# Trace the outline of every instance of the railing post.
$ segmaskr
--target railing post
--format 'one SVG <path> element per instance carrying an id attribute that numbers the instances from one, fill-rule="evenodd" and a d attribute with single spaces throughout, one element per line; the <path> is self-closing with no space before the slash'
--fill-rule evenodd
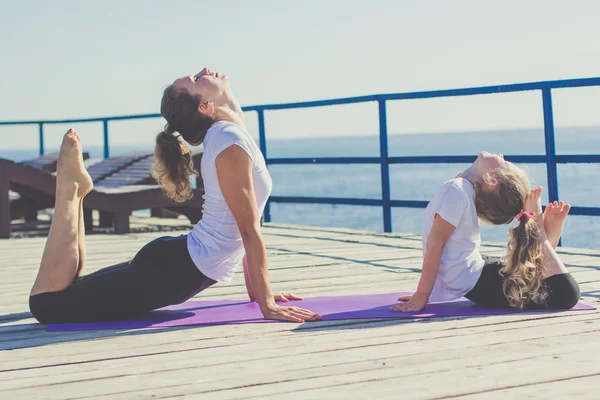
<path id="1" fill-rule="evenodd" d="M 259 138 L 259 144 L 260 148 L 266 163 L 267 161 L 267 149 L 266 136 L 264 116 L 264 109 L 257 109 L 258 120 Z M 264 211 L 263 218 L 264 222 L 271 222 L 270 206 L 270 202 L 267 200 Z"/>
<path id="2" fill-rule="evenodd" d="M 104 119 L 106 120 L 103 120 L 103 129 L 104 135 L 103 133 L 104 139 L 104 159 L 109 158 L 110 154 L 109 148 L 109 144 L 108 125 L 108 120 Z"/>
<path id="3" fill-rule="evenodd" d="M 548 192 L 550 202 L 557 201 L 559 200 L 558 184 L 558 178 L 556 158 L 556 152 L 552 102 L 551 89 L 546 88 L 542 90 L 544 121 L 545 149 L 547 170 Z M 562 239 L 560 239 L 558 245 L 562 247 Z"/>
<path id="4" fill-rule="evenodd" d="M 387 117 L 385 100 L 378 100 L 379 107 L 380 147 L 381 178 L 382 190 L 383 212 L 383 220 L 384 232 L 392 232 L 391 211 L 390 186 L 388 151 Z"/>
<path id="5" fill-rule="evenodd" d="M 559 200 L 558 186 L 558 179 L 556 159 L 556 151 L 554 129 L 553 112 L 551 90 L 549 89 L 542 89 L 544 120 L 545 146 L 546 153 L 547 175 L 548 185 L 549 201 L 551 202 Z"/>
<path id="6" fill-rule="evenodd" d="M 45 151 L 44 148 L 44 138 L 43 123 L 41 122 L 38 123 L 39 127 L 39 155 L 42 156 L 43 156 Z"/>

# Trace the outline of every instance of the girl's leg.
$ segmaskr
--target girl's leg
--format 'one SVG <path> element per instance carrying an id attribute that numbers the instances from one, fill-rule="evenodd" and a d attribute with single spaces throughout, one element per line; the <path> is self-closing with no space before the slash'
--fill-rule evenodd
<path id="1" fill-rule="evenodd" d="M 539 187 L 531 191 L 526 200 L 523 208 L 525 212 L 535 212 L 537 221 L 544 224 L 542 231 L 545 240 L 542 257 L 542 263 L 546 269 L 546 277 L 558 274 L 564 274 L 568 273 L 566 267 L 556 252 L 555 248 L 562 232 L 562 226 L 564 219 L 558 218 L 555 211 L 547 211 L 546 221 L 536 215 L 542 215 L 541 197 L 543 188 Z M 550 233 L 549 237 L 546 232 Z"/>
<path id="2" fill-rule="evenodd" d="M 570 210 L 571 206 L 562 201 L 558 202 L 549 203 L 543 214 L 544 228 L 548 240 L 555 250 L 558 245 L 559 241 L 562 234 L 564 222 Z"/>
<path id="3" fill-rule="evenodd" d="M 37 276 L 31 291 L 31 295 L 47 292 L 56 292 L 64 289 L 72 283 L 80 263 L 79 240 L 81 205 L 82 199 L 93 187 L 92 181 L 83 164 L 82 151 L 79 137 L 73 130 L 69 130 L 65 135 L 61 146 L 57 169 L 55 212 Z"/>
<path id="4" fill-rule="evenodd" d="M 540 308 L 568 309 L 576 305 L 579 299 L 580 292 L 578 284 L 568 271 L 565 265 L 555 250 L 560 238 L 564 222 L 567 215 L 570 210 L 570 206 L 566 205 L 562 202 L 558 203 L 556 202 L 548 205 L 544 214 L 543 223 L 543 233 L 546 239 L 544 245 L 542 259 L 542 263 L 545 268 L 545 277 L 544 282 L 548 290 L 548 296 L 545 304 Z M 533 190 L 529 196 L 525 204 L 524 210 L 541 213 L 541 188 Z M 532 303 L 526 308 L 539 308 L 539 305 Z"/>

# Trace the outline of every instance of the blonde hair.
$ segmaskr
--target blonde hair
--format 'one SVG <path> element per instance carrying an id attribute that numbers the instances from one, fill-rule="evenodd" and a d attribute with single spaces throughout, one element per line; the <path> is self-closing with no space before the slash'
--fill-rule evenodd
<path id="1" fill-rule="evenodd" d="M 530 190 L 530 186 L 528 178 L 523 172 L 494 170 L 484 174 L 484 179 L 488 181 L 495 181 L 496 185 L 493 190 L 486 188 L 483 183 L 479 182 L 475 184 L 476 197 L 475 202 L 477 213 L 479 218 L 494 225 L 509 224 L 523 208 L 524 201 Z"/>
<path id="2" fill-rule="evenodd" d="M 155 153 L 156 161 L 152 167 L 151 172 L 156 181 L 161 185 L 167 197 L 176 202 L 184 202 L 192 197 L 193 193 L 190 181 L 190 176 L 197 175 L 190 150 L 180 137 L 175 135 L 167 128 L 157 135 Z"/>
<path id="3" fill-rule="evenodd" d="M 542 223 L 533 218 L 526 215 L 521 218 L 518 227 L 509 229 L 509 240 L 504 261 L 506 265 L 499 272 L 504 278 L 504 294 L 510 306 L 521 309 L 528 303 L 532 301 L 538 303 L 543 302 L 547 296 L 547 290 L 542 284 L 544 275 L 543 266 L 541 262 L 543 246 Z M 509 224 L 523 208 L 524 202 L 530 190 L 529 180 L 525 174 L 514 171 L 493 170 L 484 176 L 485 180 L 497 182 L 493 189 L 486 188 L 482 183 L 475 183 L 476 197 L 475 203 L 477 212 L 479 218 L 494 225 Z"/>
<path id="4" fill-rule="evenodd" d="M 522 309 L 527 303 L 532 302 L 540 304 L 546 300 L 547 294 L 547 288 L 543 285 L 544 273 L 544 267 L 542 263 L 544 242 L 543 227 L 540 215 L 532 217 L 526 214 L 521 217 L 518 226 L 509 230 L 509 241 L 505 261 L 505 265 L 499 272 L 504 278 L 503 291 L 511 307 Z"/>

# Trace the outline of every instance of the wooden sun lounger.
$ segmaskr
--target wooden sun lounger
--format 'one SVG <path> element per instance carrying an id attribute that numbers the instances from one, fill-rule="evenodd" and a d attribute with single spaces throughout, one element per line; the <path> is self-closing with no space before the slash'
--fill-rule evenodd
<path id="1" fill-rule="evenodd" d="M 22 162 L 22 164 L 38 168 L 45 170 L 49 172 L 55 172 L 56 170 L 59 155 L 58 151 L 54 153 L 52 153 L 40 156 L 31 160 L 26 161 Z M 86 160 L 90 158 L 89 152 L 83 152 L 83 159 Z"/>
<path id="2" fill-rule="evenodd" d="M 156 160 L 153 154 L 129 164 L 125 167 L 105 178 L 94 180 L 96 186 L 109 187 L 117 187 L 131 185 L 138 185 L 157 184 L 151 174 L 151 168 Z M 195 168 L 198 173 L 197 182 L 197 187 L 203 187 L 200 172 L 200 168 L 203 151 L 201 150 L 192 151 L 192 157 Z"/>
<path id="3" fill-rule="evenodd" d="M 96 188 L 100 190 L 105 190 L 105 188 L 116 188 L 137 185 L 156 185 L 157 183 L 151 174 L 151 168 L 156 160 L 153 155 L 139 160 L 133 163 L 113 174 L 95 183 Z M 151 208 L 151 215 L 154 217 L 160 217 L 165 218 L 172 217 L 176 217 L 180 214 L 187 216 L 191 221 L 200 219 L 201 215 L 201 210 L 175 206 L 163 208 Z M 198 175 L 196 179 L 196 186 L 199 190 L 203 188 L 203 182 L 200 173 L 200 168 L 203 150 L 196 150 L 192 152 L 192 159 Z M 113 216 L 104 212 L 100 212 L 100 216 L 99 227 L 108 227 L 113 225 Z M 89 232 L 92 228 L 91 210 L 85 210 L 88 216 L 86 220 L 88 224 L 86 228 Z"/>
<path id="4" fill-rule="evenodd" d="M 46 201 L 39 201 L 36 191 L 29 188 L 22 188 L 17 192 L 20 198 L 12 201 L 11 206 L 11 218 L 12 220 L 24 217 L 28 221 L 35 221 L 39 210 L 53 207 L 53 202 L 49 207 Z M 93 181 L 97 182 L 103 179 L 135 162 L 151 157 L 153 153 L 130 153 L 109 158 L 92 165 L 87 169 Z M 45 156 L 22 164 L 42 169 L 48 172 L 55 172 L 58 158 L 58 152 L 51 155 Z M 84 153 L 84 160 L 89 158 L 89 153 Z M 39 167 L 46 164 L 46 168 Z M 54 160 L 54 164 L 52 166 L 52 160 Z"/>
<path id="5" fill-rule="evenodd" d="M 141 153 L 137 153 L 129 153 L 108 158 L 94 164 L 87 168 L 89 174 L 95 184 L 96 184 L 106 179 L 112 175 L 124 169 L 133 164 L 149 158 L 154 154 L 145 152 Z"/>
<path id="6" fill-rule="evenodd" d="M 19 216 L 16 218 L 25 217 L 26 221 L 33 221 L 37 219 L 37 213 L 39 209 L 35 207 L 35 203 L 32 199 L 22 198 L 20 194 L 13 192 L 11 198 L 11 208 Z M 60 153 L 56 152 L 37 157 L 27 161 L 21 162 L 21 164 L 40 169 L 52 173 L 56 171 L 59 154 Z M 83 159 L 87 161 L 90 157 L 88 152 L 83 152 Z"/>
<path id="7" fill-rule="evenodd" d="M 84 208 L 89 209 L 94 209 L 112 214 L 116 233 L 129 233 L 129 216 L 134 210 L 172 207 L 189 216 L 191 222 L 196 223 L 201 215 L 203 189 L 196 189 L 193 198 L 184 203 L 175 203 L 167 199 L 158 185 L 133 185 L 119 188 L 96 188 L 85 197 Z M 21 193 L 25 193 L 28 198 L 36 198 L 37 204 L 47 208 L 53 207 L 56 187 L 56 177 L 42 170 L 10 161 L 0 159 L 0 238 L 10 238 L 11 218 L 11 204 L 9 194 L 9 189 Z"/>

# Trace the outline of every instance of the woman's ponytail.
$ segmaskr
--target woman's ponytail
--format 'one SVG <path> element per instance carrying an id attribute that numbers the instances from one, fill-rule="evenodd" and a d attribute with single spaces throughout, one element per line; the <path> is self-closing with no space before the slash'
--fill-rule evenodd
<path id="1" fill-rule="evenodd" d="M 193 193 L 189 177 L 197 174 L 194 168 L 193 161 L 190 150 L 180 137 L 179 135 L 175 135 L 168 127 L 157 135 L 155 152 L 156 162 L 152 168 L 152 175 L 163 188 L 167 196 L 174 201 L 179 202 L 183 202 L 191 198 Z"/>

